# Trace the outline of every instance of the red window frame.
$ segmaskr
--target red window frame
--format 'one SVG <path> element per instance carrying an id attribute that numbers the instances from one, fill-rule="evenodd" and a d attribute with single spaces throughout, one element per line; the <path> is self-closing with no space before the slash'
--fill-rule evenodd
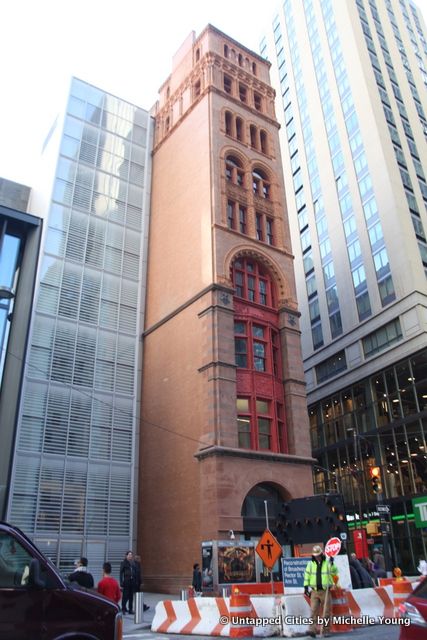
<path id="1" fill-rule="evenodd" d="M 287 453 L 287 441 L 283 417 L 283 404 L 275 401 L 269 398 L 242 395 L 238 395 L 236 402 L 237 416 L 237 421 L 238 443 L 239 448 L 283 453 Z"/>
<path id="2" fill-rule="evenodd" d="M 275 302 L 274 297 L 274 293 L 270 276 L 267 273 L 256 261 L 248 258 L 240 258 L 234 261 L 232 269 L 232 278 L 235 289 L 235 296 L 264 306 L 273 307 Z"/>

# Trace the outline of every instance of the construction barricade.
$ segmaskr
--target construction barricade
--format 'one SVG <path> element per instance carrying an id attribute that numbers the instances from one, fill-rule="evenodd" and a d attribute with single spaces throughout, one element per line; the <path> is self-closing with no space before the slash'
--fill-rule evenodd
<path id="1" fill-rule="evenodd" d="M 280 616 L 276 608 L 276 598 L 272 596 L 249 597 L 243 594 L 235 594 L 230 598 L 197 597 L 184 601 L 162 601 L 157 604 L 151 629 L 152 631 L 162 633 L 170 633 L 237 637 L 248 636 L 254 636 L 263 637 L 275 635 L 280 631 Z"/>
<path id="2" fill-rule="evenodd" d="M 275 596 L 250 596 L 238 593 L 229 598 L 215 597 L 201 597 L 191 598 L 185 601 L 162 601 L 157 604 L 151 629 L 155 632 L 191 635 L 242 637 L 252 636 L 265 637 L 276 635 L 281 632 L 284 637 L 292 637 L 304 634 L 309 630 L 311 611 L 308 599 L 302 594 Z M 331 590 L 330 596 L 332 600 L 330 630 L 344 632 L 356 627 L 394 619 L 393 585 L 377 588 L 371 588 L 348 591 L 336 588 Z"/>
<path id="3" fill-rule="evenodd" d="M 331 599 L 331 623 L 329 629 L 332 632 L 346 632 L 352 629 L 355 626 L 350 622 L 351 614 L 349 606 L 347 591 L 341 588 L 336 587 L 330 590 L 329 596 Z"/>
<path id="4" fill-rule="evenodd" d="M 245 593 L 239 593 L 238 588 L 234 587 L 231 594 L 229 603 L 230 623 L 230 637 L 237 638 L 251 636 L 253 635 L 254 618 L 255 618 L 249 595 Z"/>
<path id="5" fill-rule="evenodd" d="M 400 612 L 399 607 L 407 598 L 416 586 L 417 586 L 418 582 L 411 581 L 406 579 L 386 578 L 380 578 L 379 581 L 380 585 L 390 585 L 393 590 L 394 612 L 395 616 L 401 616 Z"/>
<path id="6" fill-rule="evenodd" d="M 400 615 L 399 607 L 408 597 L 412 592 L 414 587 L 413 583 L 405 580 L 399 581 L 396 580 L 393 584 L 393 591 L 394 605 L 395 615 Z"/>

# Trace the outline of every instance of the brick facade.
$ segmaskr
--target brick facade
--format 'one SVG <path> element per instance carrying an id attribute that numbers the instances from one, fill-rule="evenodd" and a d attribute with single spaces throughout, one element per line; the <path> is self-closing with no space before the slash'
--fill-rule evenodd
<path id="1" fill-rule="evenodd" d="M 200 541 L 224 538 L 230 528 L 238 535 L 245 533 L 241 509 L 246 495 L 256 484 L 267 483 L 279 490 L 284 499 L 312 494 L 310 447 L 293 266 L 274 106 L 274 94 L 269 83 L 269 63 L 209 25 L 198 38 L 190 37 L 175 57 L 172 74 L 162 86 L 155 114 L 156 130 L 154 150 L 141 408 L 138 546 L 143 560 L 145 589 L 175 592 L 190 583 L 192 564 L 200 559 Z M 237 390 L 242 388 L 242 376 L 236 368 L 234 340 L 235 290 L 231 276 L 232 263 L 239 257 L 254 260 L 268 273 L 274 285 L 277 325 L 282 357 L 282 378 L 288 449 L 284 452 L 246 449 L 239 446 L 236 403 Z M 229 226 L 227 203 L 237 201 L 245 210 L 245 233 Z M 226 159 L 231 156 L 237 160 L 244 182 L 236 185 L 226 178 Z M 268 219 L 274 229 L 274 244 L 257 240 L 257 214 L 263 225 Z M 256 170 L 270 182 L 261 184 L 268 198 L 256 191 L 250 174 Z M 261 318 L 265 313 L 260 307 L 256 312 Z M 262 375 L 255 382 L 262 387 Z"/>

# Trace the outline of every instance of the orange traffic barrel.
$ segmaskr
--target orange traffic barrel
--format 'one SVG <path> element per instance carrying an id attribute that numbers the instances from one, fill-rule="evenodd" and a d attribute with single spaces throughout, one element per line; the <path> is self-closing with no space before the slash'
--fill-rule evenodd
<path id="1" fill-rule="evenodd" d="M 396 616 L 400 616 L 401 612 L 399 611 L 399 607 L 407 598 L 412 591 L 413 587 L 411 582 L 407 580 L 396 580 L 392 582 L 393 586 L 394 612 Z"/>
<path id="2" fill-rule="evenodd" d="M 244 637 L 253 636 L 253 625 L 249 622 L 254 619 L 254 615 L 249 594 L 239 593 L 238 589 L 233 589 L 230 598 L 230 637 L 239 638 Z"/>
<path id="3" fill-rule="evenodd" d="M 392 585 L 395 580 L 395 578 L 378 578 L 378 586 L 383 587 L 381 586 Z"/>
<path id="4" fill-rule="evenodd" d="M 330 632 L 345 632 L 350 630 L 354 627 L 345 620 L 350 618 L 351 614 L 346 591 L 341 588 L 333 587 L 329 592 L 329 596 L 331 599 L 331 619 Z"/>

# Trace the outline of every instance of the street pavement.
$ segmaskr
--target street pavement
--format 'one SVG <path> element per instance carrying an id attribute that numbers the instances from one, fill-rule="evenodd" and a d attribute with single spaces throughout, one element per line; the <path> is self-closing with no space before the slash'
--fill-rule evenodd
<path id="1" fill-rule="evenodd" d="M 144 613 L 142 621 L 135 625 L 134 617 L 128 614 L 124 616 L 124 631 L 123 636 L 124 640 L 197 640 L 197 638 L 208 638 L 209 636 L 192 636 L 177 634 L 160 634 L 151 631 L 151 625 L 154 615 L 156 605 L 159 601 L 166 600 L 179 600 L 179 595 L 144 593 L 143 597 L 144 603 L 150 606 L 150 609 Z M 346 633 L 337 633 L 331 634 L 331 640 L 398 640 L 400 629 L 398 625 L 371 625 L 373 626 L 360 627 Z M 302 639 L 309 638 L 308 636 L 298 636 Z"/>

